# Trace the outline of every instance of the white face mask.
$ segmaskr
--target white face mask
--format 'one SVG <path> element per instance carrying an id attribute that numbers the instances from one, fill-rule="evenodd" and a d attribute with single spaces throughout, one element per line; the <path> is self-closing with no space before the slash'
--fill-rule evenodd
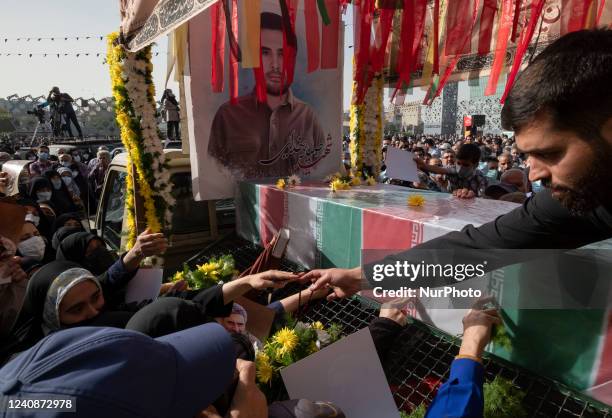
<path id="1" fill-rule="evenodd" d="M 40 217 L 36 215 L 29 213 L 25 215 L 25 221 L 27 221 L 31 222 L 36 226 L 38 227 L 40 221 Z"/>
<path id="2" fill-rule="evenodd" d="M 81 157 L 78 155 L 74 156 L 73 155 L 73 160 L 77 162 L 80 162 L 81 161 Z"/>
<path id="3" fill-rule="evenodd" d="M 52 196 L 52 192 L 38 192 L 36 193 L 38 200 L 38 202 L 45 202 L 50 200 Z"/>
<path id="4" fill-rule="evenodd" d="M 72 173 L 73 178 L 76 178 L 79 174 L 80 173 L 76 170 L 73 170 Z"/>
<path id="5" fill-rule="evenodd" d="M 62 176 L 62 180 L 66 186 L 70 185 L 72 181 L 72 177 Z"/>
<path id="6" fill-rule="evenodd" d="M 70 167 L 71 163 L 70 161 L 62 161 L 61 164 L 64 167 Z"/>
<path id="7" fill-rule="evenodd" d="M 51 182 L 55 190 L 59 190 L 61 188 L 62 182 L 60 179 L 52 179 Z"/>
<path id="8" fill-rule="evenodd" d="M 38 236 L 33 236 L 19 243 L 18 248 L 20 253 L 25 257 L 29 257 L 39 261 L 43 260 L 46 245 L 42 237 Z"/>

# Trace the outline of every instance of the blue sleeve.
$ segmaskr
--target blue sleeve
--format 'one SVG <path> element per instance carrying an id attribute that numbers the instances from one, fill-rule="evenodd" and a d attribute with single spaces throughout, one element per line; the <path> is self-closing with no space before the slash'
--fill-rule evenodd
<path id="1" fill-rule="evenodd" d="M 127 271 L 122 259 L 123 259 L 123 254 L 116 262 L 111 265 L 100 281 L 106 288 L 114 290 L 118 289 L 124 286 L 135 276 L 138 271 L 138 268 L 132 272 Z"/>
<path id="2" fill-rule="evenodd" d="M 440 417 L 449 418 L 468 418 L 483 417 L 484 400 L 483 396 L 484 368 L 480 363 L 469 359 L 455 359 L 451 365 L 451 369 L 449 379 L 440 388 L 436 396 L 427 411 L 426 418 L 436 418 Z"/>

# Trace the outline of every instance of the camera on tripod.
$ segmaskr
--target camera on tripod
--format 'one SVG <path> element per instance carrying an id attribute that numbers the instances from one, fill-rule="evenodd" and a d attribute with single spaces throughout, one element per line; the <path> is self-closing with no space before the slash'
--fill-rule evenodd
<path id="1" fill-rule="evenodd" d="M 40 124 L 41 123 L 45 123 L 45 112 L 43 108 L 39 106 L 35 106 L 32 110 L 28 110 L 27 113 L 28 114 L 36 116 Z"/>

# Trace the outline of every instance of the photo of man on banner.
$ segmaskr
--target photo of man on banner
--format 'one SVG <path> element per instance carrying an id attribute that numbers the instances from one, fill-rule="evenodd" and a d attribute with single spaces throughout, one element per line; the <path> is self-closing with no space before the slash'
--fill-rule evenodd
<path id="1" fill-rule="evenodd" d="M 283 30 L 282 17 L 276 13 L 264 12 L 261 16 L 261 66 L 265 81 L 267 103 L 260 103 L 255 90 L 249 94 L 238 98 L 236 105 L 229 101 L 222 105 L 217 112 L 213 121 L 208 148 L 208 153 L 233 172 L 238 172 L 246 177 L 274 177 L 287 176 L 311 168 L 329 152 L 326 146 L 326 138 L 315 113 L 308 104 L 295 97 L 291 89 L 291 80 L 285 80 L 283 76 Z"/>
<path id="2" fill-rule="evenodd" d="M 196 199 L 218 199 L 232 197 L 235 181 L 269 178 L 274 180 L 296 174 L 304 178 L 320 179 L 340 169 L 342 105 L 342 32 L 339 26 L 339 10 L 329 8 L 333 24 L 307 20 L 303 2 L 263 0 L 259 5 L 237 1 L 237 9 L 229 8 L 234 2 L 221 2 L 217 8 L 212 7 L 189 22 L 189 54 L 190 76 L 187 100 L 193 132 L 190 136 L 194 194 Z M 211 30 L 210 21 L 217 22 L 217 31 Z"/>

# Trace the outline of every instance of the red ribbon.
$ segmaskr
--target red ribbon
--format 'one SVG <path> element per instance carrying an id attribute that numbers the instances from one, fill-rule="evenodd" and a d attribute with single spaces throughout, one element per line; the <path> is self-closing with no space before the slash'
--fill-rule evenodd
<path id="1" fill-rule="evenodd" d="M 601 4 L 600 2 L 599 8 L 596 19 L 595 25 L 598 26 L 603 13 L 605 2 L 607 0 L 600 0 Z"/>
<path id="2" fill-rule="evenodd" d="M 480 0 L 474 0 L 471 23 L 463 34 L 463 38 L 455 45 L 459 51 L 463 51 L 470 40 L 472 31 L 476 23 L 478 15 Z M 460 57 L 458 53 L 446 68 L 445 72 L 439 83 L 435 95 L 426 97 L 427 104 L 431 104 L 435 98 L 439 95 L 448 80 Z M 447 25 L 450 23 L 447 19 Z"/>
<path id="3" fill-rule="evenodd" d="M 259 59 L 260 63 L 259 67 L 253 68 L 253 70 L 255 81 L 255 86 L 256 96 L 259 103 L 267 103 L 267 90 L 265 78 L 263 68 L 263 63 L 261 51 L 261 47 L 260 46 L 259 54 L 260 58 Z M 261 32 L 260 34 L 260 41 L 261 39 Z M 260 43 L 261 46 L 261 40 Z"/>
<path id="4" fill-rule="evenodd" d="M 222 92 L 224 87 L 224 66 L 225 44 L 225 33 L 226 29 L 224 11 L 220 2 L 211 7 L 211 25 L 212 45 L 211 49 L 213 56 L 212 55 L 211 76 L 211 87 L 213 92 L 216 93 Z"/>
<path id="5" fill-rule="evenodd" d="M 522 0 L 515 0 L 515 5 L 513 21 L 512 28 L 512 33 L 511 38 L 512 42 L 516 42 L 516 41 L 518 34 L 517 29 L 518 31 L 518 22 L 519 22 L 521 6 Z"/>
<path id="6" fill-rule="evenodd" d="M 536 27 L 542 12 L 545 0 L 533 0 L 531 7 L 531 14 L 527 28 L 523 32 L 519 43 L 511 70 L 509 74 L 504 93 L 500 102 L 504 103 L 512 87 L 521 65 L 522 59 L 533 36 Z"/>
<path id="7" fill-rule="evenodd" d="M 320 62 L 320 43 L 319 24 L 317 6 L 314 1 L 305 1 L 304 6 L 305 30 L 307 50 L 308 65 L 307 66 L 307 72 L 310 73 L 318 69 Z"/>
<path id="8" fill-rule="evenodd" d="M 434 39 L 433 63 L 432 74 L 439 74 L 439 29 L 440 7 L 440 0 L 434 0 L 434 13 L 433 17 L 434 33 Z"/>
<path id="9" fill-rule="evenodd" d="M 333 69 L 337 68 L 338 64 L 339 27 L 340 23 L 340 5 L 337 0 L 325 0 L 327 12 L 330 19 L 330 23 L 323 26 L 322 31 L 321 65 L 321 69 Z M 306 0 L 305 3 L 313 2 L 313 0 Z"/>
<path id="10" fill-rule="evenodd" d="M 357 85 L 356 93 L 353 98 L 353 101 L 356 105 L 362 103 L 368 88 L 368 70 L 370 51 L 371 30 L 372 26 L 374 9 L 374 0 L 361 0 L 355 3 L 354 12 L 355 20 L 355 52 L 354 75 L 354 80 Z"/>
<path id="11" fill-rule="evenodd" d="M 466 6 L 464 1 L 449 1 L 448 6 L 446 20 L 446 30 L 447 34 L 445 48 L 445 52 L 447 56 L 463 54 L 463 50 L 466 45 L 464 41 L 466 33 L 472 33 L 469 29 L 470 25 L 470 10 Z"/>
<path id="12" fill-rule="evenodd" d="M 295 32 L 295 20 L 296 0 L 279 0 L 282 17 L 283 27 L 283 60 L 282 83 L 282 87 L 286 86 L 290 86 L 293 82 L 297 52 L 297 38 Z"/>
<path id="13" fill-rule="evenodd" d="M 237 42 L 235 46 L 231 48 L 229 73 L 230 77 L 230 101 L 233 105 L 237 103 L 239 82 L 238 81 L 238 70 L 239 54 Z M 238 38 L 238 11 L 237 0 L 232 0 L 231 21 L 231 33 L 230 39 L 237 40 Z"/>
<path id="14" fill-rule="evenodd" d="M 566 20 L 562 18 L 561 25 L 561 35 L 580 30 L 586 26 L 586 23 L 590 6 L 593 0 L 562 0 L 562 15 L 570 17 Z"/>
<path id="15" fill-rule="evenodd" d="M 495 50 L 494 59 L 491 71 L 485 93 L 486 96 L 494 94 L 496 90 L 500 74 L 506 60 L 506 51 L 510 33 L 513 23 L 512 12 L 512 0 L 503 0 L 500 20 Z"/>
<path id="16" fill-rule="evenodd" d="M 485 55 L 490 52 L 490 47 L 494 22 L 494 18 L 497 12 L 497 0 L 484 0 L 483 9 L 480 20 L 478 52 L 479 55 Z"/>
<path id="17" fill-rule="evenodd" d="M 397 71 L 399 75 L 399 78 L 394 92 L 392 98 L 393 99 L 398 91 L 404 85 L 409 86 L 412 72 L 415 70 L 415 66 L 421 46 L 421 40 L 424 30 L 427 5 L 427 0 L 404 0 L 404 4 L 402 14 L 402 27 Z"/>

